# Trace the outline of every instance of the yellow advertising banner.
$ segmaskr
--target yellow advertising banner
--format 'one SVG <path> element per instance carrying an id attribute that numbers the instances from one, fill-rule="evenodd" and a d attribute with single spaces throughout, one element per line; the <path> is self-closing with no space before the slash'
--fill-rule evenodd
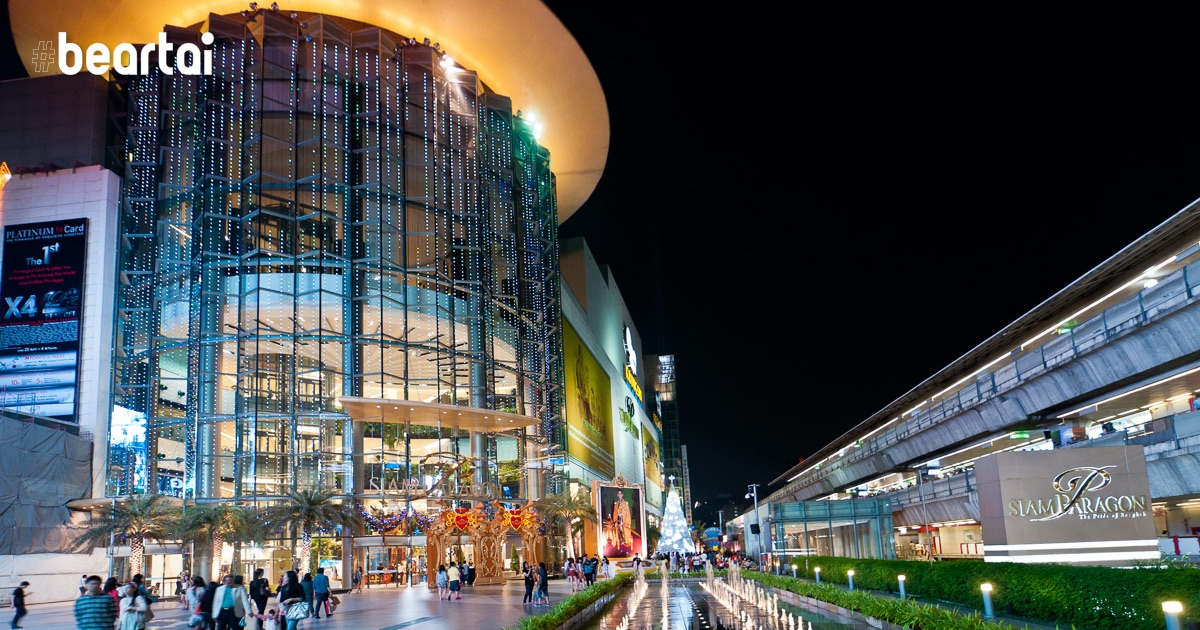
<path id="1" fill-rule="evenodd" d="M 610 478 L 615 474 L 613 428 L 611 405 L 611 381 L 593 356 L 587 349 L 574 329 L 565 320 L 563 329 L 565 380 L 565 414 L 567 422 L 567 452 L 602 477 Z"/>
<path id="2" fill-rule="evenodd" d="M 642 426 L 642 433 L 644 452 L 644 470 L 646 494 L 646 502 L 657 507 L 661 507 L 663 503 L 663 489 L 660 476 L 661 471 L 659 465 L 660 460 L 659 445 L 647 428 Z"/>

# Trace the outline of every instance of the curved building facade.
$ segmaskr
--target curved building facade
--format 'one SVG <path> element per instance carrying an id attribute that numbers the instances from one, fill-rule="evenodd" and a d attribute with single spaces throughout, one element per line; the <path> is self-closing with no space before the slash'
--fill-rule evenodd
<path id="1" fill-rule="evenodd" d="M 539 477 L 525 462 L 549 441 L 561 442 L 559 387 L 562 372 L 555 181 L 548 152 L 511 102 L 432 44 L 361 22 L 320 14 L 260 10 L 219 16 L 188 28 L 167 27 L 168 40 L 211 50 L 212 75 L 153 72 L 123 80 L 127 116 L 114 326 L 114 412 L 106 495 L 161 492 L 196 502 L 270 503 L 290 489 L 319 490 L 359 503 L 367 514 L 430 511 L 434 502 L 471 503 L 493 498 L 520 504 L 541 494 Z M 375 559 L 356 549 L 356 561 L 375 569 Z M 392 565 L 408 560 L 390 553 L 378 563 Z M 212 46 L 201 46 L 202 30 L 216 36 Z"/>

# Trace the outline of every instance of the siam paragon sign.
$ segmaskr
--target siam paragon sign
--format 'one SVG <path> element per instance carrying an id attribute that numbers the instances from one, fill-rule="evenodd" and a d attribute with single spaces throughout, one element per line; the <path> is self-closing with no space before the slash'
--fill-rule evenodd
<path id="1" fill-rule="evenodd" d="M 1144 453 L 1140 446 L 1076 447 L 1041 451 L 1001 453 L 978 460 L 975 467 L 985 562 L 1059 562 L 1121 566 L 1159 557 L 1150 500 L 1150 494 Z"/>
<path id="2" fill-rule="evenodd" d="M 1148 515 L 1148 495 L 1121 495 L 1107 494 L 1100 492 L 1111 485 L 1113 478 L 1108 470 L 1119 468 L 1115 465 L 1098 467 L 1086 466 L 1074 468 L 1058 473 L 1049 484 L 1056 493 L 1052 497 L 1037 499 L 1013 499 L 1009 501 L 1009 516 L 1029 517 L 1030 522 L 1049 521 L 1072 515 L 1081 520 L 1108 518 L 1129 518 Z"/>

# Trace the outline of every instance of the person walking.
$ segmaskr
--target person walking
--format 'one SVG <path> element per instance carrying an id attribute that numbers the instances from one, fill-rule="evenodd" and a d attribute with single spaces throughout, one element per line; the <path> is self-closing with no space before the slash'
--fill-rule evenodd
<path id="1" fill-rule="evenodd" d="M 265 614 L 252 614 L 251 616 L 259 620 L 261 630 L 279 630 L 279 617 L 276 609 L 272 608 Z"/>
<path id="2" fill-rule="evenodd" d="M 134 575 L 130 580 L 138 586 L 138 594 L 146 600 L 148 606 L 157 602 L 158 598 L 152 595 L 145 583 L 145 577 L 139 573 Z"/>
<path id="3" fill-rule="evenodd" d="M 320 566 L 317 570 L 317 574 L 313 580 L 314 610 L 314 619 L 321 619 L 321 610 L 323 606 L 326 608 L 326 616 L 331 617 L 333 613 L 328 609 L 331 592 L 329 579 L 325 574 L 325 568 Z"/>
<path id="4" fill-rule="evenodd" d="M 356 566 L 352 574 L 352 590 L 356 590 L 357 594 L 362 592 L 362 578 L 363 578 L 361 566 Z"/>
<path id="5" fill-rule="evenodd" d="M 140 595 L 137 583 L 132 581 L 125 584 L 123 591 L 123 595 L 120 606 L 118 630 L 144 630 L 145 626 L 144 616 L 151 606 L 144 596 Z"/>
<path id="6" fill-rule="evenodd" d="M 253 578 L 248 589 L 250 598 L 255 604 L 257 614 L 265 614 L 267 610 L 267 602 L 270 596 L 270 586 L 269 581 L 265 576 L 265 570 L 262 568 L 256 568 L 253 574 Z"/>
<path id="7" fill-rule="evenodd" d="M 585 588 L 590 587 L 594 584 L 595 568 L 596 568 L 594 562 L 590 559 L 585 558 L 583 562 L 583 571 L 585 582 Z"/>
<path id="8" fill-rule="evenodd" d="M 287 614 L 292 606 L 305 603 L 305 594 L 295 571 L 287 571 L 281 580 L 277 596 L 277 601 L 279 609 L 279 616 L 284 618 L 286 622 L 286 630 L 295 630 L 300 619 L 289 618 Z"/>
<path id="9" fill-rule="evenodd" d="M 548 587 L 548 573 L 544 562 L 539 562 L 537 570 L 538 586 L 538 594 L 534 602 L 541 601 L 542 605 L 549 606 Z"/>
<path id="10" fill-rule="evenodd" d="M 194 576 L 189 586 L 185 591 L 185 596 L 190 616 L 187 625 L 191 628 L 205 628 L 205 615 L 203 607 L 204 597 L 207 585 L 203 577 L 198 576 Z M 209 599 L 210 606 L 209 610 L 211 611 L 211 599 Z"/>
<path id="11" fill-rule="evenodd" d="M 118 580 L 114 577 L 108 577 L 102 588 L 103 592 L 111 596 L 115 607 L 119 610 L 119 606 L 121 595 Z"/>
<path id="12" fill-rule="evenodd" d="M 85 593 L 74 602 L 74 616 L 78 630 L 114 630 L 114 625 L 118 616 L 118 607 L 110 595 L 103 590 L 101 579 L 98 575 L 91 575 L 85 582 Z"/>
<path id="13" fill-rule="evenodd" d="M 526 563 L 522 563 L 522 572 L 525 590 L 522 604 L 533 604 L 533 589 L 536 582 L 536 575 L 532 567 Z"/>
<path id="14" fill-rule="evenodd" d="M 201 606 L 201 611 L 204 616 L 204 628 L 207 630 L 215 630 L 215 619 L 212 613 L 214 606 L 214 599 L 217 587 L 221 585 L 212 579 L 208 584 L 202 597 Z"/>
<path id="15" fill-rule="evenodd" d="M 176 580 L 175 593 L 181 607 L 187 609 L 186 590 L 190 585 L 190 580 L 186 573 L 181 571 Z"/>
<path id="16" fill-rule="evenodd" d="M 448 599 L 448 572 L 444 565 L 439 565 L 435 577 L 435 579 L 439 593 L 439 600 L 444 600 Z"/>
<path id="17" fill-rule="evenodd" d="M 313 578 L 311 572 L 306 572 L 301 581 L 301 586 L 305 595 L 305 601 L 308 603 L 310 614 L 315 613 L 314 606 L 314 601 Z"/>
<path id="18" fill-rule="evenodd" d="M 228 574 L 224 576 L 222 584 L 215 589 L 211 617 L 216 620 L 217 630 L 238 630 L 249 606 L 248 598 L 245 589 L 235 583 L 234 576 Z"/>
<path id="19" fill-rule="evenodd" d="M 461 583 L 461 574 L 460 570 L 455 562 L 451 562 L 449 568 L 447 569 L 448 577 L 448 585 L 451 597 L 456 600 L 460 600 L 462 598 L 459 594 Z"/>
<path id="20" fill-rule="evenodd" d="M 32 593 L 25 590 L 30 584 L 28 581 L 22 581 L 18 587 L 12 591 L 10 604 L 15 613 L 11 623 L 11 628 L 23 628 L 19 623 L 21 619 L 27 614 L 26 601 L 26 597 Z"/>

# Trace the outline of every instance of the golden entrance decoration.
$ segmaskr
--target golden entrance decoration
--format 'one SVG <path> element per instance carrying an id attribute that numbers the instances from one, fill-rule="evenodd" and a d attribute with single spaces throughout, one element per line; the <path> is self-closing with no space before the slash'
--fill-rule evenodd
<path id="1" fill-rule="evenodd" d="M 426 542 L 429 561 L 427 565 L 427 581 L 430 588 L 436 588 L 436 574 L 437 566 L 454 537 L 467 533 L 475 550 L 476 584 L 498 584 L 504 581 L 504 545 L 510 532 L 517 532 L 521 537 L 527 562 L 535 563 L 538 557 L 537 549 L 542 538 L 540 531 L 541 525 L 530 502 L 519 508 L 507 508 L 497 500 L 492 500 L 489 504 L 477 503 L 471 509 L 460 507 L 449 509 L 445 508 L 433 519 L 426 533 Z"/>

